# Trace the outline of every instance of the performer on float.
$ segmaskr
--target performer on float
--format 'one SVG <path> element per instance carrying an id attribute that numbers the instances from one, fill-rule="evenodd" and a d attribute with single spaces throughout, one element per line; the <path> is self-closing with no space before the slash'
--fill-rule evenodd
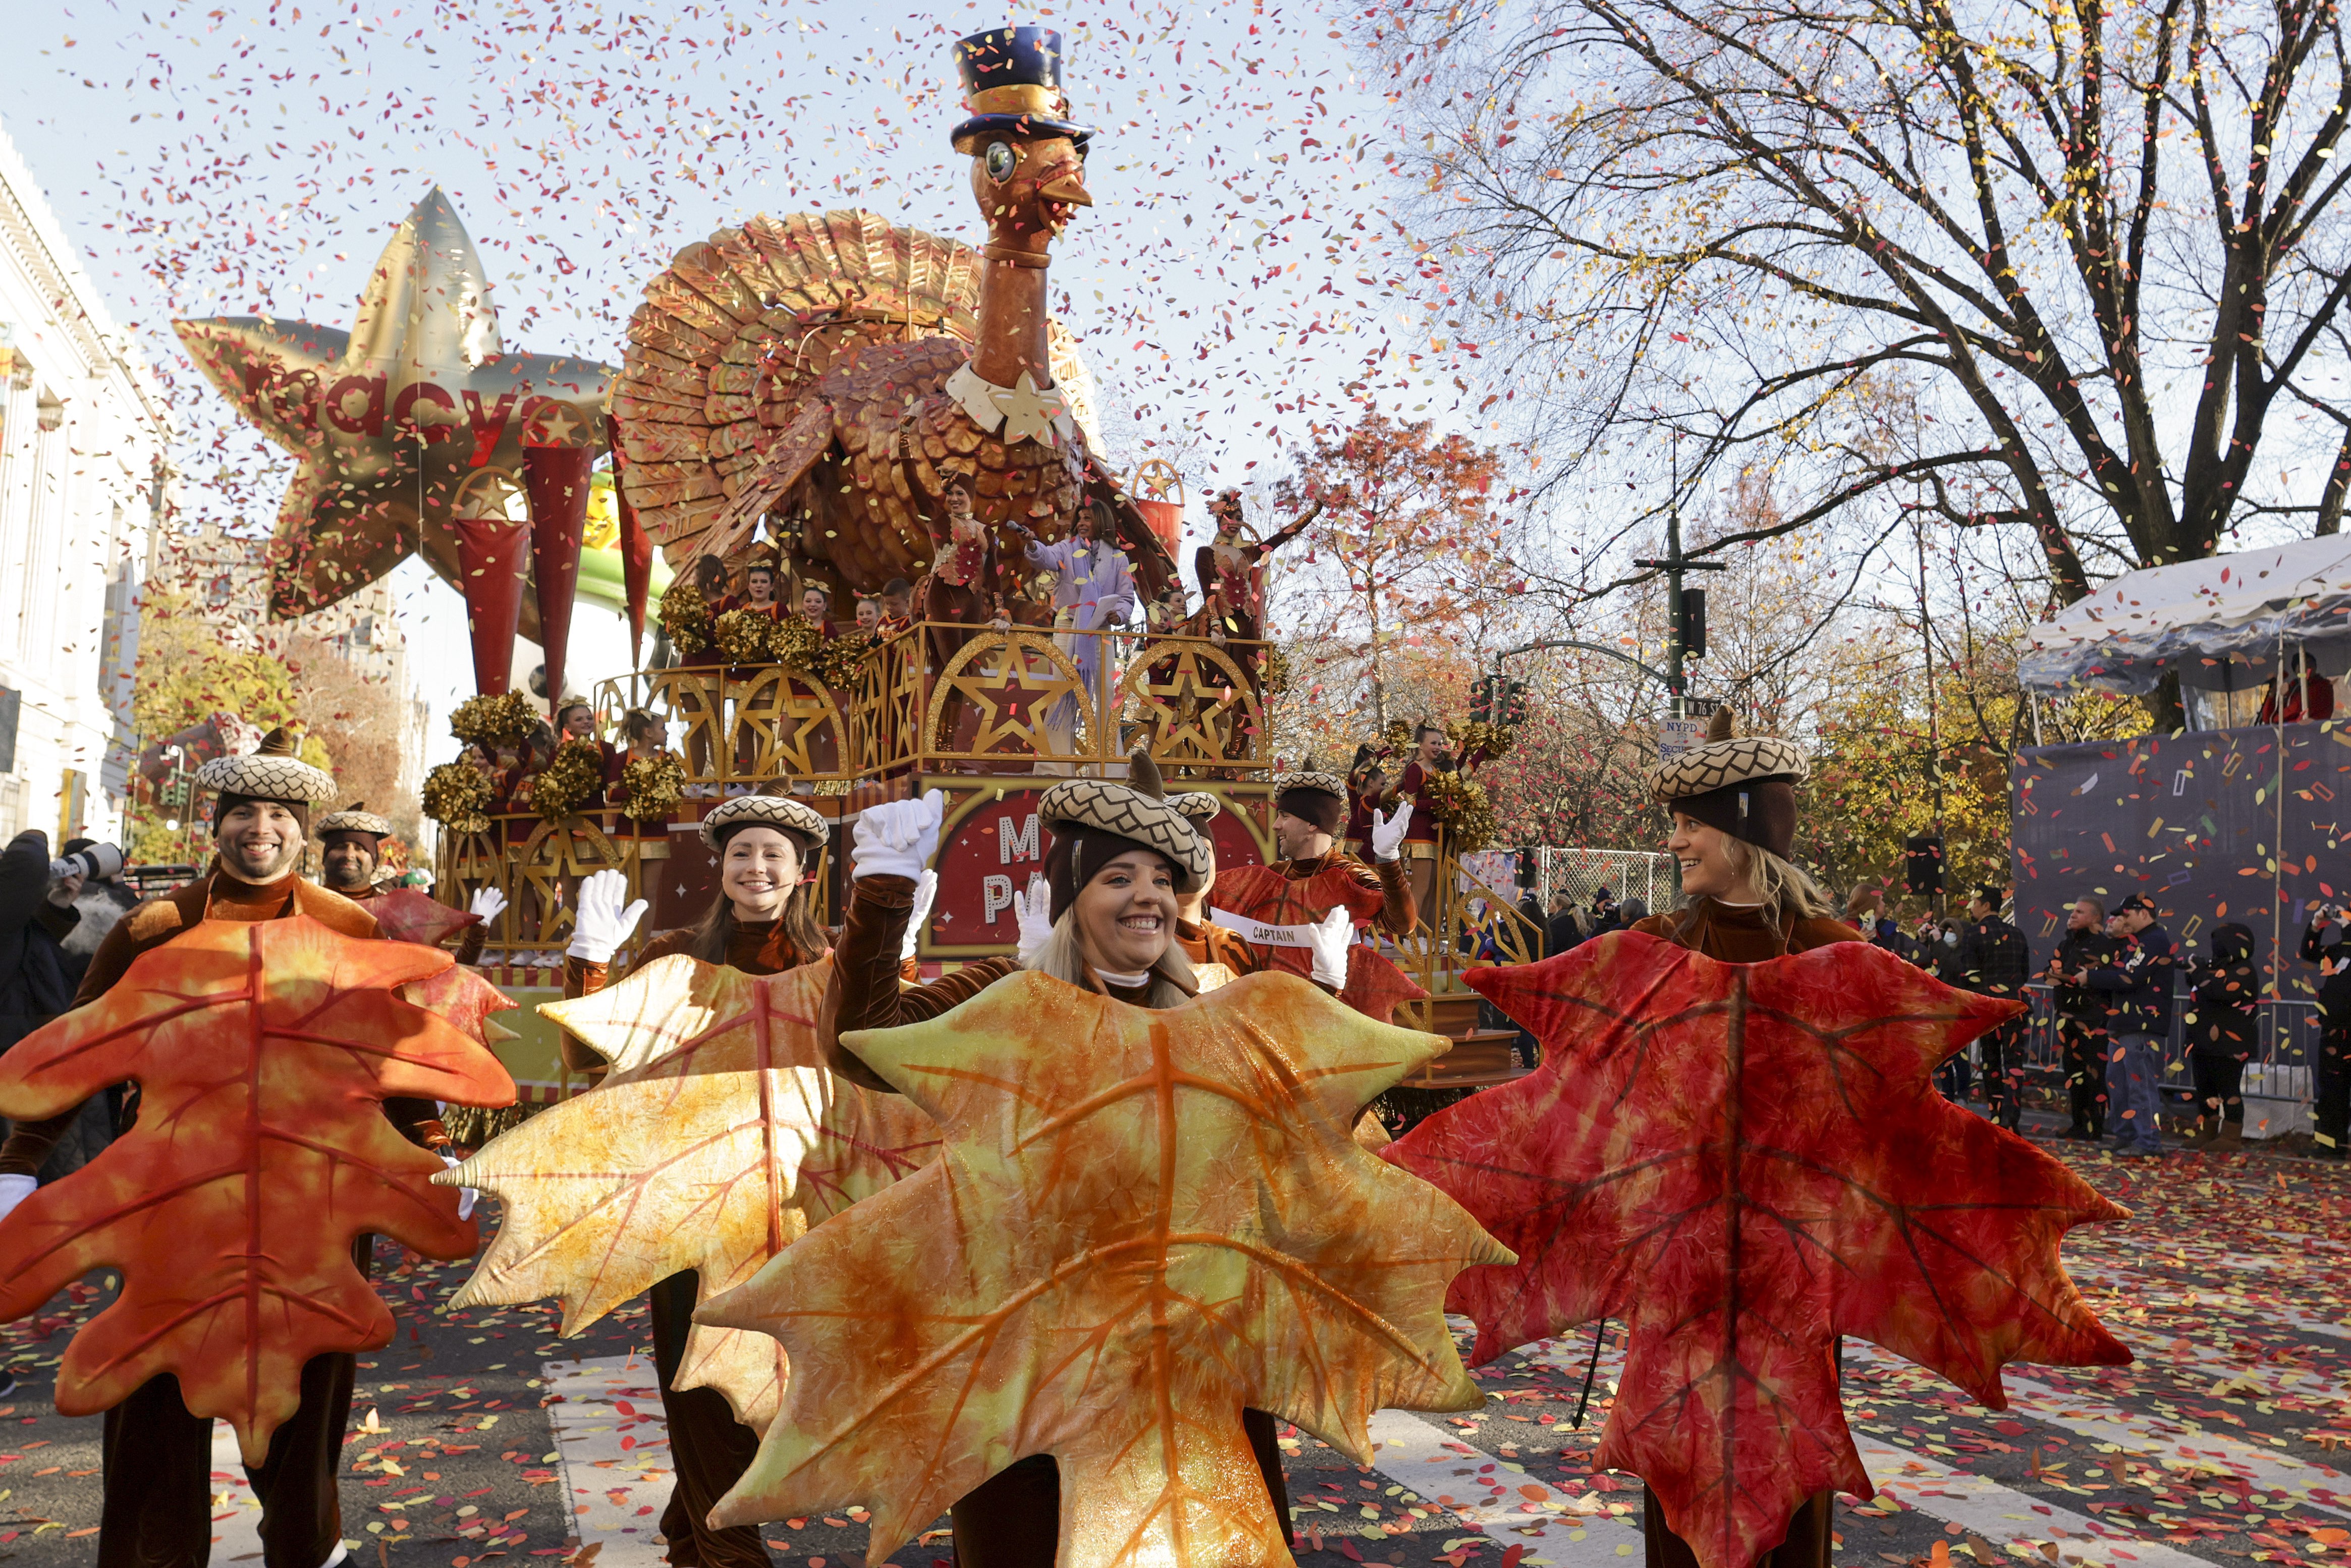
<path id="1" fill-rule="evenodd" d="M 1107 654 L 1102 632 L 1122 630 L 1134 613 L 1137 591 L 1125 556 L 1102 528 L 1092 506 L 1077 510 L 1069 537 L 1052 544 L 1040 543 L 1024 523 L 1015 518 L 1007 526 L 1024 541 L 1028 563 L 1055 572 L 1054 608 L 1055 643 L 1077 667 L 1092 706 L 1100 706 Z M 1067 695 L 1056 700 L 1044 717 L 1055 751 L 1068 751 L 1074 730 L 1076 697 Z"/>
<path id="2" fill-rule="evenodd" d="M 1346 784 L 1329 773 L 1302 770 L 1276 780 L 1274 830 L 1280 861 L 1270 866 L 1236 868 L 1220 873 L 1207 896 L 1211 920 L 1239 931 L 1261 950 L 1261 966 L 1306 975 L 1314 961 L 1311 933 L 1337 911 L 1401 939 L 1416 929 L 1418 905 L 1399 857 L 1415 813 L 1409 801 L 1387 814 L 1371 811 L 1366 828 L 1374 862 L 1370 866 L 1338 847 L 1336 838 L 1348 809 Z"/>
<path id="3" fill-rule="evenodd" d="M 1429 793 L 1429 781 L 1437 772 L 1452 770 L 1444 752 L 1445 734 L 1440 726 L 1425 719 L 1416 727 L 1413 737 L 1414 750 L 1388 799 L 1411 804 L 1411 831 L 1407 833 L 1403 852 L 1408 864 L 1408 876 L 1416 900 L 1426 904 L 1433 894 L 1437 865 L 1437 815 Z"/>
<path id="4" fill-rule="evenodd" d="M 1172 799 L 1176 809 L 1200 824 L 1201 835 L 1208 846 L 1208 863 L 1203 885 L 1178 900 L 1177 938 L 1206 990 L 1270 966 L 1240 933 L 1213 921 L 1207 907 L 1217 872 L 1214 841 L 1208 825 L 1222 809 L 1218 798 L 1207 792 L 1190 792 Z M 1311 960 L 1307 977 L 1317 986 L 1334 995 L 1343 988 L 1347 977 L 1347 949 L 1353 938 L 1352 915 L 1343 906 L 1335 908 L 1322 921 L 1304 928 Z M 1024 941 L 1029 928 L 1023 924 Z"/>
<path id="5" fill-rule="evenodd" d="M 1371 819 L 1387 792 L 1387 775 L 1375 748 L 1367 744 L 1360 746 L 1346 779 L 1348 806 L 1343 847 L 1349 855 L 1361 859 L 1369 850 Z"/>
<path id="6" fill-rule="evenodd" d="M 393 833 L 390 821 L 365 810 L 363 801 L 320 818 L 317 830 L 322 847 L 322 880 L 326 888 L 364 907 L 385 904 L 393 893 L 374 880 L 381 862 L 382 841 Z M 477 918 L 461 931 L 452 950 L 460 965 L 477 965 L 486 939 L 488 925 L 507 905 L 504 894 L 487 885 L 474 894 L 468 912 Z M 371 915 L 380 913 L 371 906 Z"/>
<path id="7" fill-rule="evenodd" d="M 851 863 L 852 890 L 820 1030 L 831 1066 L 852 1082 L 884 1092 L 896 1092 L 841 1042 L 844 1033 L 892 1028 L 935 1018 L 1025 967 L 1130 1005 L 1156 1009 L 1177 1007 L 1198 991 L 1197 978 L 1177 938 L 1178 900 L 1205 884 L 1213 862 L 1207 836 L 1165 793 L 1155 762 L 1137 750 L 1125 780 L 1070 779 L 1043 792 L 1038 814 L 1053 839 L 1044 860 L 1049 930 L 1029 957 L 986 957 L 926 986 L 901 987 L 900 958 L 922 872 L 936 852 L 945 799 L 938 793 L 866 808 L 856 824 Z M 1050 1456 L 1022 1459 L 960 1500 L 952 1510 L 956 1560 L 967 1568 L 1051 1568 L 1056 1553 L 1060 1495 L 1059 1472 Z M 1248 1409 L 1243 1418 L 1277 1514 L 1288 1525 L 1289 1507 L 1272 1416 Z"/>
<path id="8" fill-rule="evenodd" d="M 1631 928 L 1727 963 L 1757 963 L 1835 943 L 1863 940 L 1856 930 L 1834 918 L 1830 899 L 1790 857 L 1797 820 L 1793 787 L 1808 771 L 1803 754 L 1792 742 L 1768 737 L 1733 737 L 1729 709 L 1722 708 L 1710 720 L 1707 742 L 1667 761 L 1652 775 L 1652 794 L 1672 816 L 1667 848 L 1678 862 L 1683 898 L 1679 909 L 1650 915 Z M 1791 1522 L 1783 1542 L 1762 1558 L 1758 1568 L 1828 1568 L 1834 1494 L 1824 1490 L 1811 1497 Z M 1654 1498 L 1644 1492 L 1647 1568 L 1687 1568 L 1692 1552 L 1669 1529 Z"/>
<path id="9" fill-rule="evenodd" d="M 703 818 L 700 836 L 718 862 L 719 890 L 699 923 L 653 936 L 638 954 L 629 972 L 664 957 L 684 955 L 758 976 L 775 975 L 820 958 L 830 944 L 810 911 L 809 877 L 830 833 L 826 821 L 807 805 L 786 796 L 758 794 L 730 799 Z M 700 1286 L 695 1271 L 684 1270 L 659 1281 L 648 1294 L 657 1366 L 676 1480 L 660 1527 L 676 1562 L 708 1568 L 763 1567 L 770 1561 L 756 1527 L 713 1529 L 706 1522 L 712 1506 L 738 1480 L 758 1449 L 758 1434 L 736 1420 L 725 1396 L 712 1387 L 674 1389 Z M 625 875 L 607 869 L 583 880 L 565 967 L 566 997 L 591 995 L 612 982 L 611 959 L 632 934 L 648 906 L 643 899 L 630 904 Z M 567 1063 L 596 1083 L 606 1073 L 606 1062 L 567 1034 L 561 1040 Z"/>
<path id="10" fill-rule="evenodd" d="M 298 875 L 311 808 L 339 793 L 329 775 L 299 760 L 296 738 L 280 727 L 265 737 L 259 753 L 214 758 L 197 771 L 197 788 L 218 792 L 213 820 L 216 854 L 204 874 L 170 894 L 134 906 L 99 945 L 74 1001 L 78 1008 L 108 993 L 137 957 L 206 921 L 253 921 L 307 916 L 350 938 L 376 938 L 378 925 L 361 906 Z M 98 1560 L 101 1565 L 200 1563 L 210 1553 L 213 1421 L 188 1413 L 174 1377 L 152 1379 L 103 1416 L 103 1498 Z M 266 1465 L 246 1470 L 262 1507 L 261 1534 L 269 1568 L 329 1567 L 345 1560 L 336 1483 L 356 1373 L 353 1354 L 316 1355 L 303 1367 L 298 1415 L 277 1430 Z M 80 1111 L 77 1107 L 56 1117 L 16 1124 L 0 1151 L 0 1218 L 29 1195 L 50 1148 Z M 384 1113 L 413 1143 L 444 1151 L 449 1142 L 432 1101 L 394 1098 L 384 1103 Z M 125 1100 L 118 1131 L 126 1131 L 138 1115 L 136 1095 Z"/>

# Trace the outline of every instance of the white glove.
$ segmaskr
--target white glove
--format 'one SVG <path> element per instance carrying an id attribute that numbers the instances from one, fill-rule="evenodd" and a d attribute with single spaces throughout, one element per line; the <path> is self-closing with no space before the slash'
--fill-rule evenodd
<path id="1" fill-rule="evenodd" d="M 1305 927 L 1311 954 L 1311 977 L 1317 983 L 1338 988 L 1343 988 L 1347 977 L 1348 954 L 1353 933 L 1352 914 L 1343 906 L 1332 909 L 1323 919 Z"/>
<path id="2" fill-rule="evenodd" d="M 457 1217 L 461 1221 L 470 1219 L 479 1195 L 477 1190 L 470 1187 L 461 1187 Z M 454 1170 L 462 1165 L 462 1160 L 444 1151 L 441 1155 L 446 1168 Z"/>
<path id="3" fill-rule="evenodd" d="M 1019 926 L 1017 959 L 1024 967 L 1051 936 L 1052 929 L 1050 884 L 1044 876 L 1032 873 L 1025 894 L 1017 891 L 1013 895 L 1012 905 Z"/>
<path id="4" fill-rule="evenodd" d="M 494 921 L 509 905 L 507 897 L 496 887 L 486 886 L 475 892 L 470 902 L 469 912 L 486 924 Z"/>
<path id="5" fill-rule="evenodd" d="M 852 855 L 852 880 L 871 875 L 893 875 L 916 880 L 937 851 L 945 806 L 944 792 L 934 788 L 918 800 L 891 801 L 865 809 L 855 825 Z"/>
<path id="6" fill-rule="evenodd" d="M 937 877 L 935 872 L 925 869 L 917 880 L 914 899 L 899 956 L 902 962 L 915 956 L 920 935 L 934 903 L 937 886 Z"/>
<path id="7" fill-rule="evenodd" d="M 609 963 L 620 946 L 629 938 L 649 906 L 643 898 L 622 907 L 627 896 L 627 878 L 620 871 L 609 869 L 593 873 L 582 881 L 578 896 L 574 937 L 567 951 L 569 956 L 599 964 Z"/>
<path id="8" fill-rule="evenodd" d="M 1411 819 L 1414 802 L 1407 799 L 1398 805 L 1393 812 L 1384 816 L 1375 809 L 1370 814 L 1370 842 L 1375 861 L 1395 862 Z"/>
<path id="9" fill-rule="evenodd" d="M 38 1185 L 37 1176 L 24 1175 L 0 1175 L 0 1219 L 4 1219 L 20 1203 L 36 1190 Z"/>

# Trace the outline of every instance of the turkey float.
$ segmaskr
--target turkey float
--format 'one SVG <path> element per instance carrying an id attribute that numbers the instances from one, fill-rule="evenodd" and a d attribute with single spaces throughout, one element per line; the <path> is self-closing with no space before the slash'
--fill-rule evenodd
<path id="1" fill-rule="evenodd" d="M 1015 524 L 1051 542 L 1089 506 L 1125 551 L 1143 593 L 1155 599 L 1174 578 L 1175 561 L 1103 465 L 1092 426 L 1092 385 L 1072 338 L 1047 311 L 1050 246 L 1078 208 L 1092 204 L 1083 179 L 1090 129 L 1069 121 L 1057 34 L 1021 26 L 981 34 L 955 49 L 970 115 L 953 133 L 988 234 L 981 249 L 895 225 L 862 209 L 756 219 L 685 249 L 651 283 L 634 317 L 613 404 L 629 499 L 650 535 L 681 573 L 698 556 L 738 557 L 763 521 L 797 577 L 870 595 L 894 578 L 919 579 L 956 543 L 982 546 L 983 561 L 942 574 L 968 588 L 926 607 L 933 618 L 968 620 L 1001 594 L 1020 620 L 1050 613 L 1024 601 L 1030 575 Z M 967 497 L 981 538 L 956 541 L 955 521 Z"/>

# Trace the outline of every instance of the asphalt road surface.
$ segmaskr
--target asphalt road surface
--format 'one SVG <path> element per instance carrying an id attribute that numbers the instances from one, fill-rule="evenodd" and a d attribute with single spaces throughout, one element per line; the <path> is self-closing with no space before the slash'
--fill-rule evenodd
<path id="1" fill-rule="evenodd" d="M 2351 1559 L 2351 1187 L 2344 1168 L 2273 1156 L 2130 1161 L 2051 1144 L 2135 1218 L 2074 1232 L 2066 1257 L 2093 1303 L 2139 1359 L 2123 1369 L 2012 1369 L 2010 1410 L 1989 1413 L 1936 1378 L 1855 1340 L 1844 1343 L 1846 1411 L 1880 1496 L 1837 1507 L 1839 1563 L 1934 1563 L 1938 1542 L 1949 1560 L 2142 1568 Z M 471 1265 L 406 1264 L 384 1243 L 374 1277 L 398 1323 L 392 1344 L 363 1358 L 340 1499 L 355 1565 L 517 1568 L 538 1558 L 632 1568 L 664 1561 L 656 1523 L 668 1492 L 667 1454 L 642 1301 L 572 1340 L 558 1339 L 552 1304 L 450 1312 L 444 1306 Z M 1595 1342 L 1589 1333 L 1530 1347 L 1479 1370 L 1490 1403 L 1470 1416 L 1383 1412 L 1374 1422 L 1375 1468 L 1362 1470 L 1308 1435 L 1285 1431 L 1283 1444 L 1306 1568 L 1444 1563 L 1449 1568 L 1601 1568 L 1640 1556 L 1640 1490 L 1635 1479 L 1590 1469 L 1619 1353 L 1604 1335 L 1588 1412 L 1573 1424 Z M 56 1362 L 73 1329 L 105 1303 L 110 1281 L 99 1275 L 0 1336 L 21 1387 L 0 1404 L 0 1565 L 58 1568 L 94 1561 L 99 1503 L 99 1419 L 58 1417 L 49 1401 Z M 779 1568 L 847 1568 L 864 1560 L 862 1513 L 777 1521 L 763 1531 Z M 214 1563 L 259 1563 L 256 1510 L 225 1426 L 216 1427 Z M 892 1559 L 905 1568 L 942 1568 L 951 1553 L 944 1521 Z"/>

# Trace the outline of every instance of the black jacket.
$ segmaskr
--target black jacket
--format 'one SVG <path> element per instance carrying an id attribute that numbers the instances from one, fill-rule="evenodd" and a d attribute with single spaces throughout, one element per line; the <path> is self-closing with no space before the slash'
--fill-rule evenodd
<path id="1" fill-rule="evenodd" d="M 1551 917 L 1548 923 L 1549 951 L 1553 954 L 1565 952 L 1580 944 L 1584 937 L 1572 911 L 1562 911 Z"/>
<path id="2" fill-rule="evenodd" d="M 1539 959 L 1560 950 L 1550 946 L 1548 920 L 1538 899 L 1530 892 L 1518 903 L 1518 913 L 1533 927 L 1528 937 L 1532 950 L 1531 956 Z"/>
<path id="3" fill-rule="evenodd" d="M 2125 941 L 2105 965 L 2087 973 L 2088 987 L 2110 994 L 2114 1009 L 2108 1027 L 2115 1033 L 2168 1037 L 2172 1018 L 2174 974 L 2179 966 L 2178 946 L 2165 927 L 2156 922 Z"/>
<path id="4" fill-rule="evenodd" d="M 78 911 L 48 904 L 50 856 L 46 833 L 34 830 L 18 834 L 0 854 L 0 1050 L 7 1049 L 70 1007 L 81 968 L 86 963 L 64 953 L 62 942 L 78 922 Z"/>
<path id="5" fill-rule="evenodd" d="M 2215 928 L 2212 956 L 2189 966 L 2190 998 L 2182 1021 L 2190 1051 L 2246 1060 L 2253 1048 L 2260 982 L 2252 962 L 2252 937 L 2249 927 L 2231 923 Z"/>
<path id="6" fill-rule="evenodd" d="M 2305 962 L 2332 968 L 2320 982 L 2319 1005 L 2323 1034 L 2339 1040 L 2351 1036 L 2351 941 L 2341 925 L 2329 928 L 2335 940 L 2323 943 L 2321 928 L 2314 921 L 2306 926 L 2300 946 L 2300 957 Z"/>
<path id="7" fill-rule="evenodd" d="M 2021 998 L 2030 972 L 2030 951 L 2024 937 L 2011 923 L 1996 915 L 1972 924 L 1963 932 L 1958 967 L 1960 984 L 1970 990 L 1998 997 Z"/>
<path id="8" fill-rule="evenodd" d="M 2052 958 L 2055 968 L 2067 974 L 2093 970 L 2108 962 L 2118 945 L 2102 931 L 2066 931 Z M 2110 1009 L 2107 994 L 2059 980 L 2053 988 L 2053 1009 L 2062 1016 L 2104 1028 Z"/>

